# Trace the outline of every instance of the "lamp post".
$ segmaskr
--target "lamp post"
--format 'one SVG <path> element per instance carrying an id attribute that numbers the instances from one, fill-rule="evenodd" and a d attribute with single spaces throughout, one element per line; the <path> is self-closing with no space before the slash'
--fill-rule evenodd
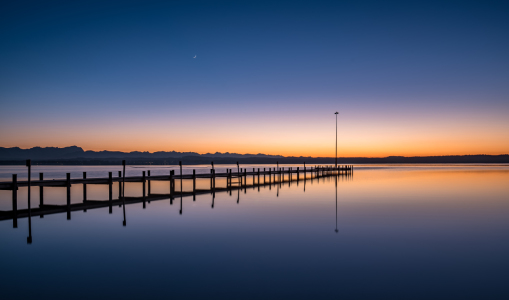
<path id="1" fill-rule="evenodd" d="M 336 118 L 336 143 L 335 158 L 335 166 L 337 169 L 337 120 L 338 112 L 335 112 Z"/>

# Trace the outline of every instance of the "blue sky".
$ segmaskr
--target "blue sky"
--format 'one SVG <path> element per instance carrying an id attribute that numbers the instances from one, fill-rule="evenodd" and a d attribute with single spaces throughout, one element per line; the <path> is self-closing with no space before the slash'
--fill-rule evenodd
<path id="1" fill-rule="evenodd" d="M 123 127 L 134 133 L 140 126 L 147 130 L 156 127 L 179 128 L 194 137 L 204 127 L 216 128 L 218 133 L 228 130 L 224 120 L 239 121 L 232 131 L 248 131 L 253 142 L 264 144 L 264 133 L 267 129 L 311 118 L 310 128 L 305 130 L 294 124 L 307 137 L 314 139 L 312 132 L 329 125 L 323 122 L 324 117 L 339 109 L 344 122 L 362 121 L 362 126 L 395 128 L 409 124 L 425 128 L 428 122 L 450 123 L 463 122 L 466 131 L 472 122 L 487 131 L 498 132 L 484 152 L 509 150 L 506 145 L 496 141 L 505 138 L 500 128 L 509 130 L 506 119 L 509 110 L 509 2 L 480 1 L 164 1 L 17 1 L 4 4 L 0 14 L 0 75 L 1 127 L 10 130 L 1 134 L 3 146 L 63 146 L 72 142 L 89 149 L 114 148 L 100 132 L 103 127 L 115 128 L 114 132 L 121 132 Z M 162 143 L 159 150 L 195 150 L 183 134 L 163 136 L 175 142 L 170 145 Z M 133 144 L 131 136 L 116 142 L 120 149 L 155 151 L 159 144 L 155 140 L 145 147 Z M 224 141 L 231 149 L 249 149 L 250 142 Z M 443 129 L 453 138 L 465 133 L 445 125 Z M 84 137 L 80 140 L 61 128 L 68 128 Z M 269 142 L 259 151 L 275 151 Z M 252 131 L 257 122 L 263 122 L 260 132 Z M 301 147 L 288 141 L 287 147 Z M 410 133 L 401 134 L 401 141 Z M 214 146 L 205 151 L 215 152 Z M 282 134 L 293 135 L 282 129 Z M 182 123 L 193 124 L 183 128 Z"/>

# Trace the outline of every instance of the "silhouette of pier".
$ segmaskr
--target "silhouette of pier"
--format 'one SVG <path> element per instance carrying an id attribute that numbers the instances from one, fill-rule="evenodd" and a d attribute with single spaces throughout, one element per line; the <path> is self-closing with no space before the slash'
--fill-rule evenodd
<path id="1" fill-rule="evenodd" d="M 264 186 L 280 186 L 285 183 L 312 181 L 319 178 L 330 177 L 349 176 L 353 175 L 353 165 L 333 167 L 335 166 L 294 167 L 260 168 L 249 171 L 245 169 L 227 169 L 225 173 L 218 173 L 212 168 L 209 173 L 197 174 L 195 169 L 191 174 L 182 174 L 182 166 L 179 175 L 175 175 L 175 171 L 171 170 L 168 175 L 151 176 L 149 172 L 142 171 L 142 176 L 133 176 L 125 177 L 125 171 L 118 171 L 118 177 L 114 177 L 110 171 L 107 178 L 87 178 L 87 174 L 83 171 L 83 178 L 71 178 L 70 173 L 65 174 L 67 179 L 45 180 L 43 172 L 39 174 L 39 180 L 17 181 L 17 175 L 13 173 L 11 182 L 0 182 L 0 190 L 12 190 L 12 211 L 0 211 L 0 220 L 13 220 L 13 227 L 17 228 L 17 219 L 35 216 L 42 216 L 51 214 L 67 213 L 67 219 L 71 218 L 71 211 L 84 211 L 91 209 L 108 207 L 111 214 L 113 205 L 125 206 L 125 204 L 142 203 L 145 209 L 146 202 L 170 199 L 171 205 L 176 197 L 180 197 L 182 207 L 182 197 L 192 197 L 196 200 L 196 195 L 213 194 L 212 209 L 214 205 L 215 192 L 226 192 L 231 194 L 233 190 L 244 191 L 251 188 L 255 189 Z M 30 207 L 30 195 L 28 195 L 29 208 L 25 209 L 18 209 L 18 190 L 21 187 L 39 187 L 39 206 L 34 208 Z M 66 188 L 67 194 L 66 204 L 60 205 L 50 205 L 44 203 L 44 187 L 61 187 Z M 108 185 L 108 199 L 102 200 L 87 200 L 87 188 L 89 184 L 100 185 Z M 126 183 L 134 183 L 142 183 L 142 197 L 124 197 L 124 190 Z M 151 193 L 151 181 L 169 181 L 170 194 L 157 194 Z M 71 203 L 71 186 L 79 184 L 83 185 L 83 198 L 81 203 Z M 196 179 L 210 179 L 210 186 L 206 189 L 197 189 Z M 187 191 L 181 189 L 183 180 L 192 181 L 192 189 Z M 119 195 L 118 199 L 113 199 L 113 183 L 118 183 Z M 226 178 L 226 186 L 216 186 L 216 178 Z M 180 180 L 181 186 L 180 192 L 175 190 L 175 180 Z M 28 171 L 30 179 L 30 164 L 27 160 Z"/>

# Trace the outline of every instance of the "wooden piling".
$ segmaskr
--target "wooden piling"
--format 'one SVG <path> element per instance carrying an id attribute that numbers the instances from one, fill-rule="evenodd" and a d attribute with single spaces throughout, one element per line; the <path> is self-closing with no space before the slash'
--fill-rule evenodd
<path id="1" fill-rule="evenodd" d="M 170 204 L 174 203 L 173 202 L 174 195 L 175 191 L 175 183 L 174 174 L 174 170 L 171 170 L 170 173 Z"/>
<path id="2" fill-rule="evenodd" d="M 67 198 L 67 220 L 70 220 L 71 218 L 70 210 L 71 202 L 71 186 L 70 173 L 67 173 L 66 176 L 66 180 Z"/>
<path id="3" fill-rule="evenodd" d="M 109 187 L 108 194 L 109 192 L 108 196 L 109 198 L 107 199 L 111 202 L 113 200 L 112 193 L 112 186 L 113 182 L 112 177 L 112 172 L 109 172 L 108 175 L 108 189 Z"/>
<path id="4" fill-rule="evenodd" d="M 119 180 L 118 185 L 118 199 L 121 199 L 122 193 L 122 184 L 121 180 Z M 118 178 L 121 179 L 122 177 L 122 171 L 118 171 Z"/>
<path id="5" fill-rule="evenodd" d="M 142 194 L 143 196 L 141 197 L 145 198 L 146 192 L 146 172 L 144 171 L 142 171 Z"/>
<path id="6" fill-rule="evenodd" d="M 196 171 L 197 170 L 193 169 L 193 173 L 192 177 L 193 183 L 193 201 L 197 200 L 196 199 Z"/>
<path id="7" fill-rule="evenodd" d="M 87 184 L 84 183 L 83 186 L 83 202 L 84 204 L 87 200 Z M 83 172 L 83 179 L 86 179 L 87 177 L 86 172 Z"/>
<path id="8" fill-rule="evenodd" d="M 118 185 L 118 198 L 120 201 L 122 194 L 122 188 L 123 186 L 122 181 L 123 180 L 119 180 Z M 118 171 L 118 175 L 119 179 L 123 178 L 122 177 L 122 171 Z M 119 204 L 119 207 L 121 207 L 121 204 Z"/>
<path id="9" fill-rule="evenodd" d="M 13 220 L 13 228 L 17 228 L 17 193 L 18 189 L 17 180 L 17 174 L 12 174 L 12 200 Z"/>
<path id="10" fill-rule="evenodd" d="M 44 204 L 44 203 L 43 186 L 39 186 L 39 203 L 40 201 L 39 207 L 42 208 Z M 43 179 L 43 173 L 39 173 L 39 180 L 42 181 Z M 41 213 L 40 218 L 42 218 L 45 216 L 42 214 Z"/>

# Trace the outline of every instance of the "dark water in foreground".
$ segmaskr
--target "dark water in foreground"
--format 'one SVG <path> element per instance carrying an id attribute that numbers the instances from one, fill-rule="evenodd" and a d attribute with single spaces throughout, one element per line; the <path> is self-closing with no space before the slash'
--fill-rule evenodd
<path id="1" fill-rule="evenodd" d="M 228 194 L 216 193 L 213 209 L 211 194 L 183 199 L 183 214 L 179 215 L 180 199 L 176 199 L 171 206 L 169 200 L 153 201 L 143 210 L 142 204 L 126 205 L 127 227 L 122 227 L 123 215 L 121 207 L 113 207 L 113 214 L 104 208 L 72 213 L 72 219 L 68 221 L 65 213 L 32 218 L 33 244 L 27 245 L 28 219 L 18 219 L 18 228 L 12 229 L 12 220 L 0 221 L 0 292 L 2 299 L 88 299 L 97 298 L 126 299 L 210 298 L 221 299 L 438 299 L 509 299 L 509 166 L 372 166 L 356 169 L 352 178 L 328 178 L 324 180 L 304 183 L 267 187 Z M 65 203 L 65 188 L 48 188 L 47 203 Z M 89 186 L 91 198 L 107 199 L 107 186 Z M 10 191 L 0 191 L 0 210 L 10 210 Z M 19 190 L 20 209 L 26 206 L 26 191 Z M 81 189 L 73 186 L 73 202 L 80 202 Z M 134 183 L 125 192 L 136 194 L 141 188 Z M 153 183 L 153 190 L 165 190 L 166 185 Z M 64 167 L 53 167 L 54 173 L 62 172 Z M 38 204 L 36 188 L 32 202 Z"/>

